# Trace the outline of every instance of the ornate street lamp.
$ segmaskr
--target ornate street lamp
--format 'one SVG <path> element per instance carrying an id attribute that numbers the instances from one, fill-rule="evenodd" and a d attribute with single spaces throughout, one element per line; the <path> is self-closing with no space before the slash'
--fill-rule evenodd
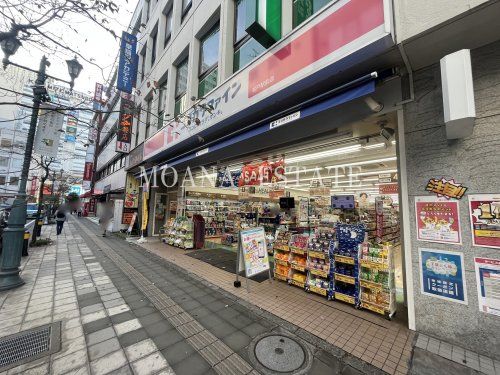
<path id="1" fill-rule="evenodd" d="M 4 39 L 1 40 L 0 45 L 5 57 L 2 59 L 4 70 L 9 63 L 9 58 L 16 53 L 18 49 L 22 44 L 16 37 L 12 36 L 9 36 Z"/>
<path id="2" fill-rule="evenodd" d="M 71 78 L 70 85 L 71 89 L 72 89 L 74 85 L 74 81 L 79 75 L 83 68 L 84 67 L 80 64 L 75 56 L 74 58 L 70 60 L 66 60 L 66 62 L 68 66 L 68 72 Z"/>

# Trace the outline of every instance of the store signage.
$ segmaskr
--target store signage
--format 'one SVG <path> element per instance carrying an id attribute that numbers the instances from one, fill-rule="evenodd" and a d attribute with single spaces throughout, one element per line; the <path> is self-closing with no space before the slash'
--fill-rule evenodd
<path id="1" fill-rule="evenodd" d="M 104 87 L 101 83 L 97 83 L 96 81 L 95 85 L 94 96 L 93 100 L 95 101 L 93 102 L 101 103 L 103 98 L 103 95 Z"/>
<path id="2" fill-rule="evenodd" d="M 139 180 L 134 177 L 132 173 L 127 173 L 126 178 L 125 194 L 124 205 L 125 208 L 138 208 L 139 200 L 139 196 L 140 184 Z"/>
<path id="3" fill-rule="evenodd" d="M 124 31 L 122 33 L 120 48 L 120 55 L 117 82 L 117 89 L 126 93 L 131 93 L 135 78 L 137 74 L 137 61 L 135 57 L 136 55 L 137 37 Z"/>
<path id="4" fill-rule="evenodd" d="M 123 93 L 121 94 L 120 111 L 118 123 L 118 130 L 117 134 L 116 147 L 115 151 L 118 152 L 126 153 L 130 152 L 131 142 L 131 138 L 133 123 L 133 117 L 135 105 L 132 96 Z"/>
<path id="5" fill-rule="evenodd" d="M 85 162 L 83 178 L 83 181 L 90 181 L 92 180 L 93 170 L 93 163 L 91 162 Z"/>
<path id="6" fill-rule="evenodd" d="M 379 187 L 379 194 L 384 195 L 398 194 L 399 190 L 398 184 L 396 183 L 390 183 L 388 184 L 380 184 Z"/>
<path id="7" fill-rule="evenodd" d="M 398 181 L 398 176 L 397 172 L 395 173 L 383 173 L 378 175 L 378 182 L 381 183 L 388 184 L 393 183 L 397 183 Z"/>
<path id="8" fill-rule="evenodd" d="M 429 296 L 460 303 L 468 305 L 467 300 L 464 262 L 462 253 L 439 250 L 423 248 L 419 248 L 419 254 L 421 293 Z"/>
<path id="9" fill-rule="evenodd" d="M 459 246 L 462 242 L 461 237 L 461 231 L 459 211 L 459 201 L 449 201 L 444 198 L 432 197 L 415 197 L 415 209 L 417 233 L 417 239 L 421 241 L 455 244 Z"/>
<path id="10" fill-rule="evenodd" d="M 200 156 L 208 153 L 209 152 L 209 148 L 207 148 L 209 147 L 205 148 L 196 152 L 196 156 Z"/>
<path id="11" fill-rule="evenodd" d="M 469 195 L 469 209 L 473 247 L 474 246 L 488 247 L 493 248 L 500 249 L 500 194 L 495 195 L 491 194 L 482 194 L 478 195 Z"/>
<path id="12" fill-rule="evenodd" d="M 141 144 L 132 150 L 129 154 L 128 169 L 130 169 L 136 166 L 142 162 L 143 160 L 143 149 L 144 143 L 141 143 Z"/>
<path id="13" fill-rule="evenodd" d="M 265 228 L 260 227 L 240 231 L 240 239 L 239 244 L 241 252 L 239 265 L 238 266 L 240 272 L 244 270 L 247 278 L 258 274 L 270 270 L 269 259 L 266 244 L 266 239 L 264 229 Z"/>
<path id="14" fill-rule="evenodd" d="M 284 159 L 276 162 L 271 162 L 265 161 L 259 164 L 250 165 L 250 164 L 243 166 L 238 184 L 238 186 L 252 186 L 259 185 L 263 183 L 275 183 L 284 180 L 284 175 L 285 171 L 284 164 L 285 166 Z"/>
<path id="15" fill-rule="evenodd" d="M 105 186 L 104 185 L 103 192 L 103 193 L 107 194 L 108 193 L 111 191 L 111 186 L 110 184 Z"/>
<path id="16" fill-rule="evenodd" d="M 457 199 L 461 199 L 466 192 L 467 188 L 460 183 L 455 183 L 454 179 L 448 180 L 444 178 L 439 179 L 430 179 L 427 184 L 426 191 L 436 193 L 438 197 L 445 197 L 448 199 L 452 198 Z"/>
<path id="17" fill-rule="evenodd" d="M 269 191 L 269 198 L 272 199 L 278 199 L 285 196 L 285 191 L 284 189 L 280 189 L 278 190 L 273 190 Z"/>
<path id="18" fill-rule="evenodd" d="M 500 282 L 500 259 L 493 259 L 476 257 L 474 260 L 479 309 L 482 312 L 500 316 L 500 295 L 498 292 L 498 286 Z"/>
<path id="19" fill-rule="evenodd" d="M 246 0 L 246 32 L 250 35 L 262 45 L 267 48 L 271 47 L 275 42 L 281 39 L 282 10 L 281 1 L 271 0 Z"/>
<path id="20" fill-rule="evenodd" d="M 69 111 L 67 115 L 66 127 L 65 132 L 65 141 L 68 142 L 74 143 L 76 142 L 77 130 L 78 122 L 77 115 L 78 115 L 76 111 Z"/>
<path id="21" fill-rule="evenodd" d="M 41 109 L 38 118 L 38 125 L 37 125 L 34 143 L 34 151 L 36 154 L 54 158 L 57 157 L 59 147 L 60 135 L 60 131 L 62 130 L 64 118 L 64 114 L 56 111 L 54 106 L 44 104 Z"/>
<path id="22" fill-rule="evenodd" d="M 141 231 L 142 231 L 146 230 L 148 222 L 148 213 L 149 213 L 148 209 L 148 205 L 149 193 L 145 190 L 143 190 L 142 205 L 141 225 Z"/>
<path id="23" fill-rule="evenodd" d="M 125 225 L 130 225 L 135 218 L 137 214 L 137 209 L 135 208 L 123 208 L 122 219 L 121 223 Z"/>
<path id="24" fill-rule="evenodd" d="M 306 83 L 309 77 L 315 73 L 315 80 L 310 82 L 311 87 L 318 80 L 331 75 L 345 68 L 345 59 L 349 59 L 351 65 L 365 60 L 385 50 L 392 44 L 390 16 L 385 14 L 385 9 L 390 9 L 390 0 L 348 0 L 333 3 L 298 29 L 275 44 L 268 51 L 214 90 L 202 102 L 214 109 L 209 111 L 200 107 L 189 110 L 187 114 L 200 120 L 199 124 L 188 126 L 179 126 L 173 122 L 144 142 L 144 161 L 149 158 L 188 138 L 206 130 L 216 124 L 246 110 L 251 111 L 250 107 L 265 100 L 272 95 L 281 93 L 285 89 L 300 81 Z M 304 90 L 298 86 L 294 86 L 294 90 Z M 175 136 L 167 136 L 174 131 Z M 294 93 L 287 91 L 286 96 Z"/>
<path id="25" fill-rule="evenodd" d="M 296 120 L 300 118 L 301 117 L 301 113 L 302 112 L 298 111 L 281 118 L 274 121 L 270 122 L 270 129 L 273 129 L 283 125 L 287 124 Z"/>
<path id="26" fill-rule="evenodd" d="M 215 187 L 227 188 L 236 187 L 238 186 L 239 179 L 241 174 L 241 171 L 230 171 L 230 170 L 226 168 L 226 169 L 218 172 L 215 184 Z"/>

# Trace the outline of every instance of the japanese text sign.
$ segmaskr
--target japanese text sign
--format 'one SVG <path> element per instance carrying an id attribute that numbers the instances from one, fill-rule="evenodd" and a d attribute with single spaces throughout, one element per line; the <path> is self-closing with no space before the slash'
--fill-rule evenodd
<path id="1" fill-rule="evenodd" d="M 430 192 L 436 193 L 438 197 L 444 197 L 448 199 L 453 198 L 457 199 L 461 199 L 465 193 L 468 188 L 463 186 L 459 183 L 457 183 L 452 179 L 447 181 L 444 177 L 440 179 L 430 179 L 427 184 L 426 190 Z"/>
<path id="2" fill-rule="evenodd" d="M 120 108 L 120 113 L 119 117 L 116 147 L 116 152 L 122 152 L 127 153 L 130 151 L 132 130 L 133 123 L 134 103 L 130 96 L 126 94 L 122 94 Z"/>
<path id="3" fill-rule="evenodd" d="M 117 84 L 117 89 L 130 94 L 131 93 L 135 78 L 137 75 L 137 61 L 136 57 L 137 37 L 126 32 L 122 32 L 118 73 Z"/>

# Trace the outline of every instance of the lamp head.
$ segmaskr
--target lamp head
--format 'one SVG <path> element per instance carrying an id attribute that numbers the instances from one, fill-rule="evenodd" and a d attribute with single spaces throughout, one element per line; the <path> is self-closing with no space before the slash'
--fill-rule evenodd
<path id="1" fill-rule="evenodd" d="M 0 46 L 5 56 L 3 60 L 4 70 L 9 63 L 9 60 L 10 56 L 14 55 L 22 44 L 15 36 L 11 35 L 12 36 L 8 36 L 0 42 Z"/>
<path id="2" fill-rule="evenodd" d="M 71 78 L 71 82 L 70 85 L 73 89 L 74 81 L 78 77 L 81 72 L 83 68 L 84 67 L 80 64 L 75 56 L 74 58 L 70 60 L 66 60 L 68 67 L 68 72 Z"/>

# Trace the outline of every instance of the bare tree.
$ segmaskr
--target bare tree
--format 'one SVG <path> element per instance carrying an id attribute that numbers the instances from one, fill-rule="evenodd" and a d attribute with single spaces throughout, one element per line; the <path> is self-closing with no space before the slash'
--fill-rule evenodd
<path id="1" fill-rule="evenodd" d="M 50 158 L 41 155 L 40 160 L 32 158 L 43 172 L 40 178 L 41 183 L 40 184 L 40 188 L 38 196 L 38 207 L 37 212 L 34 229 L 32 237 L 32 243 L 35 243 L 39 232 L 41 227 L 39 224 L 41 218 L 41 214 L 43 203 L 44 187 L 45 183 L 48 178 L 50 174 L 50 165 L 56 160 L 50 156 Z"/>

